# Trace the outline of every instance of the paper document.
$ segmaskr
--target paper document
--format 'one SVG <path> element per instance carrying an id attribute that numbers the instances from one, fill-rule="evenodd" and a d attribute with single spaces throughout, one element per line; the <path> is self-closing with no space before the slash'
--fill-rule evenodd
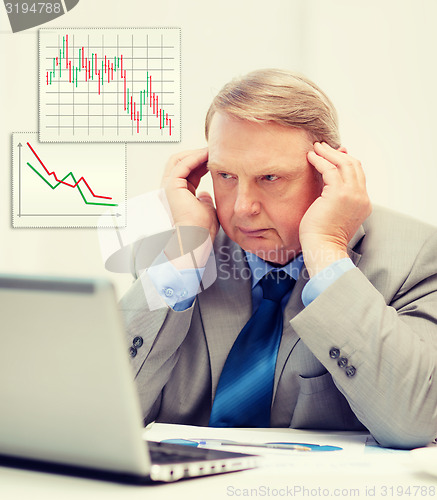
<path id="1" fill-rule="evenodd" d="M 264 457 L 266 466 L 281 467 L 300 466 L 309 460 L 313 463 L 330 464 L 337 462 L 350 462 L 351 456 L 363 456 L 366 440 L 369 434 L 365 432 L 333 432 L 327 431 L 323 432 L 272 428 L 263 429 L 217 428 L 170 424 L 154 423 L 145 429 L 144 438 L 151 441 L 176 440 L 207 441 L 210 448 L 260 455 Z M 265 447 L 265 443 L 291 443 L 304 446 L 311 445 L 327 446 L 339 448 L 339 451 L 329 451 L 325 453 L 317 453 L 305 451 Z M 252 444 L 260 444 L 260 447 L 222 445 L 222 441 L 233 441 L 237 443 Z"/>

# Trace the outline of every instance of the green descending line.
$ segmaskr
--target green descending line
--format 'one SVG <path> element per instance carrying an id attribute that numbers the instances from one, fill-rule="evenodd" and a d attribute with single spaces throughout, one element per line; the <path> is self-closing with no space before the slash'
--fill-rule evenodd
<path id="1" fill-rule="evenodd" d="M 53 185 L 44 178 L 42 174 L 35 169 L 31 164 L 27 162 L 27 164 L 36 174 L 54 190 L 70 176 L 73 180 L 74 184 L 77 182 L 72 172 L 66 175 L 63 179 L 53 186 Z M 118 204 L 104 203 L 100 203 L 88 202 L 85 197 L 79 185 L 76 186 L 79 191 L 82 198 L 85 204 L 89 205 L 110 206 L 118 206 Z"/>

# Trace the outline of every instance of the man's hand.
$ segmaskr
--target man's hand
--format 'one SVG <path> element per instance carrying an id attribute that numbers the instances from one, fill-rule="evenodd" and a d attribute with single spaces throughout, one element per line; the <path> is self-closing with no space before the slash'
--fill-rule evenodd
<path id="1" fill-rule="evenodd" d="M 211 196 L 205 192 L 199 193 L 196 198 L 196 191 L 199 185 L 201 179 L 207 172 L 206 164 L 208 157 L 208 152 L 207 148 L 197 150 L 187 151 L 176 154 L 170 157 L 165 170 L 162 182 L 162 186 L 165 190 L 166 195 L 172 214 L 175 225 L 194 226 L 200 227 L 208 229 L 213 242 L 219 228 L 219 225 L 214 205 Z"/>
<path id="2" fill-rule="evenodd" d="M 325 143 L 315 142 L 314 151 L 310 151 L 307 155 L 308 160 L 322 176 L 323 184 L 321 196 L 314 201 L 305 214 L 300 223 L 299 234 L 302 250 L 306 266 L 311 277 L 335 261 L 348 256 L 347 251 L 347 245 L 361 224 L 371 214 L 371 204 L 367 193 L 364 172 L 359 161 L 342 151 L 333 149 Z"/>
<path id="3" fill-rule="evenodd" d="M 198 247 L 194 252 L 196 260 L 195 268 L 204 266 L 209 255 L 214 240 L 219 228 L 219 224 L 213 201 L 210 195 L 204 191 L 196 196 L 196 191 L 202 178 L 207 172 L 206 164 L 208 157 L 208 150 L 205 148 L 197 150 L 181 152 L 170 157 L 165 170 L 162 182 L 170 208 L 175 226 L 187 226 L 193 228 L 202 228 L 209 232 L 210 238 Z M 195 237 L 194 233 L 178 229 L 176 245 L 171 239 L 165 250 L 166 255 L 170 258 L 175 266 L 180 269 L 193 267 L 192 257 L 184 256 L 186 249 L 191 248 L 197 238 L 203 238 L 202 233 Z M 186 241 L 187 236 L 192 241 Z"/>

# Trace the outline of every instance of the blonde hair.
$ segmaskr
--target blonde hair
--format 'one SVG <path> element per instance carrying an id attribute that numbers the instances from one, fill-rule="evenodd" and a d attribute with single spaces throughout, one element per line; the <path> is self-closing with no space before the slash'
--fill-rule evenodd
<path id="1" fill-rule="evenodd" d="M 208 140 L 210 123 L 215 112 L 223 112 L 241 119 L 256 122 L 272 122 L 287 126 L 306 130 L 313 141 L 325 141 L 332 147 L 337 149 L 341 145 L 339 133 L 337 113 L 331 101 L 320 88 L 307 78 L 302 75 L 288 71 L 276 69 L 263 69 L 251 72 L 244 76 L 231 81 L 224 86 L 213 100 L 207 113 L 205 123 L 205 135 Z"/>

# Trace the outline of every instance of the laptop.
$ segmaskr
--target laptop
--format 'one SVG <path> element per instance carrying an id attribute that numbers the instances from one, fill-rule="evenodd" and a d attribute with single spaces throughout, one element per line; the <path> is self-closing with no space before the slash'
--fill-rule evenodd
<path id="1" fill-rule="evenodd" d="M 112 284 L 108 281 L 99 279 L 88 280 L 23 276 L 0 275 L 0 399 L 2 408 L 0 414 L 0 464 L 127 482 L 172 481 L 184 478 L 252 468 L 259 464 L 259 457 L 250 455 L 198 448 L 176 444 L 147 442 L 143 440 L 143 424 L 138 397 L 129 360 L 123 324 Z"/>

